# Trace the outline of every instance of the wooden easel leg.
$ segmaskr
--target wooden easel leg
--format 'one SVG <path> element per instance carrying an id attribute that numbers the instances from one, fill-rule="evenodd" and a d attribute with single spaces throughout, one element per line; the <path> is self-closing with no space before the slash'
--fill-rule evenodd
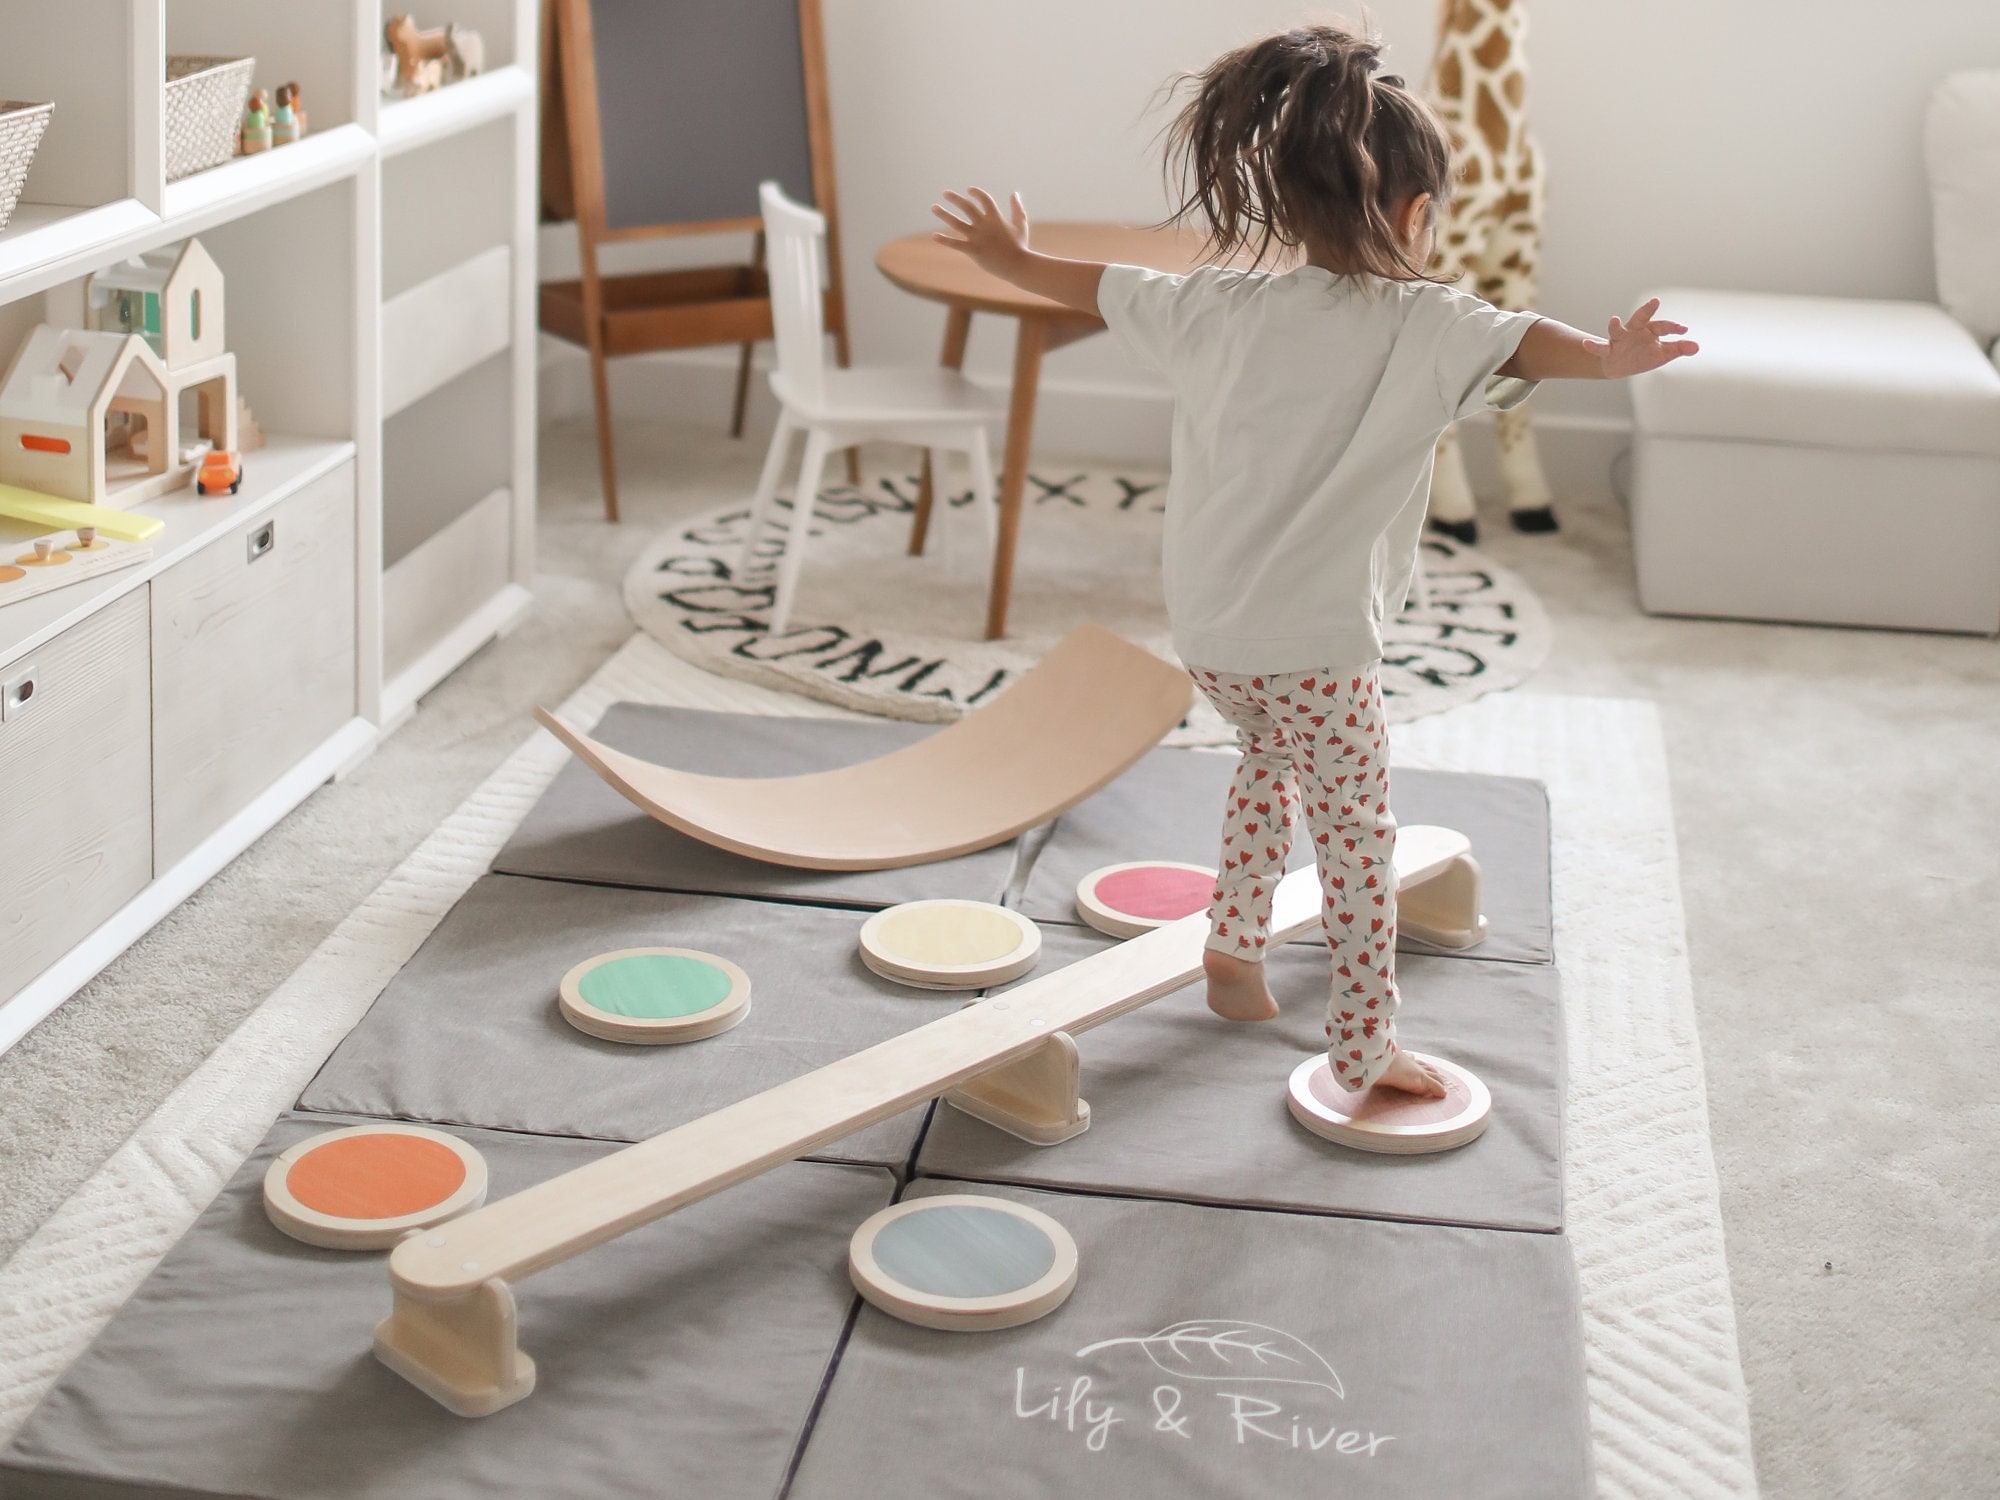
<path id="1" fill-rule="evenodd" d="M 593 393 L 606 519 L 615 524 L 620 521 L 613 442 L 612 419 L 608 388 L 607 364 L 600 335 L 591 345 L 590 354 Z"/>
<path id="2" fill-rule="evenodd" d="M 483 1283 L 471 1296 L 450 1302 L 422 1301 L 396 1291 L 391 1315 L 376 1326 L 373 1349 L 378 1359 L 458 1416 L 487 1416 L 528 1396 L 535 1388 L 535 1362 L 518 1349 L 515 1301 L 506 1282 L 496 1279 Z"/>
<path id="3" fill-rule="evenodd" d="M 986 638 L 991 640 L 1005 637 L 1012 577 L 1030 449 L 1041 360 L 1047 335 L 1044 319 L 1025 315 L 1020 320 L 1014 366 L 1005 452 L 1001 477 L 998 545 L 995 550 L 989 598 Z"/>
<path id="4" fill-rule="evenodd" d="M 1438 946 L 1459 949 L 1475 946 L 1487 936 L 1487 921 L 1481 912 L 1481 872 L 1476 860 L 1468 853 L 1452 860 L 1430 879 L 1398 890 L 1396 918 L 1398 933 Z"/>
<path id="5" fill-rule="evenodd" d="M 930 449 L 926 449 L 922 458 L 915 514 L 909 546 L 909 556 L 923 555 L 932 511 L 935 480 Z M 940 358 L 941 367 L 954 370 L 963 368 L 971 318 L 970 310 L 954 306 L 948 312 Z"/>
<path id="6" fill-rule="evenodd" d="M 1090 1106 L 1078 1096 L 1080 1060 L 1076 1042 L 1065 1032 L 1054 1032 L 1033 1054 L 984 1073 L 945 1095 L 946 1104 L 1034 1145 L 1053 1145 L 1080 1135 L 1090 1124 Z"/>

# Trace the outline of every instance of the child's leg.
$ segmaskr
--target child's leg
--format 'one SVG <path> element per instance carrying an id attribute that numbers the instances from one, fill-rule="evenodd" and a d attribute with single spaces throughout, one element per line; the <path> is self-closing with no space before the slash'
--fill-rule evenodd
<path id="1" fill-rule="evenodd" d="M 1278 1013 L 1265 985 L 1262 968 L 1274 889 L 1283 873 L 1292 838 L 1295 772 L 1283 732 L 1265 704 L 1267 679 L 1198 670 L 1193 673 L 1197 686 L 1238 733 L 1242 755 L 1225 802 L 1218 878 L 1210 908 L 1210 934 L 1205 962 L 1211 1008 L 1231 1020 L 1263 1020 Z"/>
<path id="2" fill-rule="evenodd" d="M 1375 668 L 1319 681 L 1311 694 L 1313 706 L 1291 730 L 1299 763 L 1300 796 L 1327 900 L 1323 920 L 1335 970 L 1327 1027 L 1330 1063 L 1343 1087 L 1358 1092 L 1379 1081 L 1417 1092 L 1441 1091 L 1425 1072 L 1396 1050 L 1394 1017 L 1399 1003 L 1395 974 L 1396 894 L 1393 867 L 1396 825 L 1389 807 L 1386 718 Z"/>

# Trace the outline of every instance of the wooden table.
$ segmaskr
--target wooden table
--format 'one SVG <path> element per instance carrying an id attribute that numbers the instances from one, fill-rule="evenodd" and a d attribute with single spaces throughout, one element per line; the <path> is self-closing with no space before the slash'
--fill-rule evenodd
<path id="1" fill-rule="evenodd" d="M 1104 321 L 1020 290 L 977 267 L 969 258 L 921 233 L 886 244 L 877 255 L 877 268 L 897 287 L 948 306 L 940 363 L 954 370 L 962 366 L 973 312 L 994 313 L 1018 319 L 1007 436 L 1000 481 L 998 538 L 989 597 L 987 639 L 998 639 L 1005 634 L 1041 361 L 1046 352 L 1104 329 Z M 1177 229 L 1149 229 L 1085 223 L 1037 223 L 1032 229 L 1034 249 L 1056 256 L 1140 265 L 1180 273 L 1200 263 L 1201 236 Z M 925 547 L 933 490 L 929 453 L 925 455 L 909 552 L 919 555 Z"/>

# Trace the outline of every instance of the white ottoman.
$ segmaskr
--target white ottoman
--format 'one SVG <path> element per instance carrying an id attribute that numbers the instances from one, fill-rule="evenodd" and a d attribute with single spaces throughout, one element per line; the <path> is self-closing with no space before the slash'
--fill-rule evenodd
<path id="1" fill-rule="evenodd" d="M 1922 304 L 1669 289 L 1660 292 L 1663 315 L 1688 325 L 1702 352 L 1631 382 L 1636 430 L 1632 509 L 1640 601 L 1648 612 L 1988 633 L 2000 630 L 2000 370 L 1962 325 L 1938 307 Z"/>

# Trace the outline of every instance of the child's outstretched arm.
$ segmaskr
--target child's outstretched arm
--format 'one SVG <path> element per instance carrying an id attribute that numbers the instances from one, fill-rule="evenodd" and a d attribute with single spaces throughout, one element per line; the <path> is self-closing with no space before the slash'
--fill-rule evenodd
<path id="1" fill-rule="evenodd" d="M 949 228 L 932 236 L 939 242 L 962 251 L 984 269 L 1018 287 L 1094 317 L 1098 314 L 1098 290 L 1105 263 L 1051 257 L 1029 250 L 1029 222 L 1019 194 L 1013 194 L 1005 213 L 987 191 L 976 187 L 963 194 L 948 192 L 943 195 L 952 207 L 934 203 L 932 211 Z"/>
<path id="2" fill-rule="evenodd" d="M 1606 338 L 1596 338 L 1545 317 L 1531 326 L 1512 357 L 1496 373 L 1533 381 L 1552 379 L 1623 379 L 1657 368 L 1677 358 L 1697 354 L 1699 345 L 1685 338 L 1669 341 L 1662 336 L 1688 333 L 1686 326 L 1653 318 L 1659 307 L 1659 299 L 1651 299 L 1624 322 L 1613 317 Z"/>

